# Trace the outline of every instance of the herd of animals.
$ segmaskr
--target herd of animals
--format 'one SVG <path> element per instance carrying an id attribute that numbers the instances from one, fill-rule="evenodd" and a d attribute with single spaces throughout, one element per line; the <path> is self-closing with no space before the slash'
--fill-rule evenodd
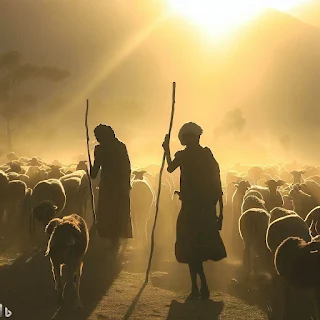
<path id="1" fill-rule="evenodd" d="M 226 244 L 229 257 L 242 260 L 245 280 L 252 275 L 268 270 L 275 282 L 282 282 L 285 293 L 290 288 L 310 293 L 315 303 L 316 320 L 320 318 L 320 167 L 303 165 L 295 163 L 257 166 L 244 166 L 239 164 L 220 173 L 224 194 L 224 220 L 222 236 Z M 81 161 L 74 165 L 64 166 L 56 160 L 50 164 L 38 157 L 30 158 L 17 156 L 11 152 L 0 167 L 0 229 L 8 231 L 23 225 L 32 239 L 35 247 L 46 248 L 46 255 L 50 258 L 57 296 L 60 300 L 73 299 L 75 307 L 81 307 L 79 292 L 80 281 L 84 256 L 88 248 L 89 238 L 88 215 L 91 211 L 91 194 L 86 161 Z M 142 248 L 149 248 L 151 231 L 154 220 L 155 207 L 159 180 L 159 165 L 152 165 L 142 168 L 132 168 L 131 187 L 131 214 L 135 244 Z M 179 191 L 179 172 L 169 174 L 164 171 L 162 179 L 158 220 L 155 235 L 156 250 L 165 255 L 174 248 L 176 220 L 180 209 Z M 95 203 L 98 199 L 99 177 L 92 181 Z M 61 269 L 64 264 L 67 276 L 64 284 L 62 283 Z"/>

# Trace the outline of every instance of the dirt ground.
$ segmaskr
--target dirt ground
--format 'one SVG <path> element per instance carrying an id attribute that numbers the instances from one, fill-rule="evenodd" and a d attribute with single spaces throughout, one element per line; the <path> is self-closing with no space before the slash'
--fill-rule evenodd
<path id="1" fill-rule="evenodd" d="M 23 250 L 24 241 L 14 245 L 7 240 L 2 238 L 0 244 L 0 303 L 9 308 L 13 314 L 10 319 L 27 320 L 48 320 L 52 319 L 75 320 L 115 320 L 119 319 L 128 320 L 147 320 L 151 319 L 184 320 L 262 320 L 269 319 L 267 315 L 267 299 L 254 282 L 248 287 L 238 286 L 236 281 L 230 281 L 236 274 L 240 266 L 227 260 L 217 263 L 205 263 L 205 270 L 211 290 L 211 299 L 207 301 L 184 302 L 190 288 L 188 269 L 186 265 L 177 263 L 171 254 L 162 255 L 155 251 L 148 285 L 143 287 L 149 252 L 135 249 L 131 240 L 121 246 L 118 252 L 111 250 L 107 242 L 97 238 L 91 241 L 84 263 L 80 294 L 84 307 L 82 311 L 72 311 L 65 307 L 59 309 L 55 296 L 49 259 L 44 256 L 44 252 L 38 252 L 30 258 L 31 251 Z"/>

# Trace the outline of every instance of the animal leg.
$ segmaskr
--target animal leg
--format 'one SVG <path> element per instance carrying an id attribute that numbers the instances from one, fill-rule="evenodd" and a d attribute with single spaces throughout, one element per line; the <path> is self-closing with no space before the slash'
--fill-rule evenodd
<path id="1" fill-rule="evenodd" d="M 63 294 L 62 285 L 61 272 L 61 268 L 60 264 L 56 263 L 51 259 L 50 259 L 52 266 L 52 272 L 55 283 L 55 289 L 57 296 L 59 302 L 62 302 L 63 298 L 62 292 Z"/>

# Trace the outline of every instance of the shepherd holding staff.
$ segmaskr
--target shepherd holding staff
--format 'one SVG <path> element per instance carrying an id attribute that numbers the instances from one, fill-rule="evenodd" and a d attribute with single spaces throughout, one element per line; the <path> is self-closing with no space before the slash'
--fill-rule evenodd
<path id="1" fill-rule="evenodd" d="M 227 256 L 224 244 L 220 236 L 219 231 L 222 227 L 223 212 L 222 191 L 219 166 L 212 153 L 208 147 L 202 147 L 199 142 L 202 131 L 201 127 L 194 123 L 190 122 L 183 125 L 178 136 L 181 143 L 186 149 L 176 152 L 174 160 L 171 159 L 169 144 L 169 135 L 166 136 L 162 146 L 163 146 L 168 166 L 167 170 L 170 174 L 180 166 L 180 198 L 182 203 L 181 210 L 178 217 L 176 231 L 175 255 L 178 262 L 185 263 L 189 265 L 192 286 L 188 299 L 209 299 L 210 294 L 203 268 L 203 262 L 208 260 L 219 261 L 223 259 Z M 216 205 L 219 201 L 220 207 L 220 214 L 217 218 Z M 199 275 L 201 282 L 200 292 L 197 285 L 197 275 Z"/>
<path id="2" fill-rule="evenodd" d="M 101 168 L 98 204 L 96 213 L 97 219 L 96 225 L 99 236 L 117 242 L 119 238 L 132 238 L 132 227 L 130 213 L 130 194 L 131 186 L 130 182 L 131 172 L 131 166 L 127 150 L 126 145 L 117 139 L 112 128 L 104 124 L 100 124 L 94 130 L 95 137 L 99 144 L 95 146 L 94 153 L 94 163 L 91 167 L 90 174 L 91 178 L 95 180 Z"/>

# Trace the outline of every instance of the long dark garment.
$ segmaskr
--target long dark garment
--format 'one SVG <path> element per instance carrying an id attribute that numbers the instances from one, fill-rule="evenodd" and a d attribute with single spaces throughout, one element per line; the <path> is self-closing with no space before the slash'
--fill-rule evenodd
<path id="1" fill-rule="evenodd" d="M 209 148 L 205 148 L 199 146 L 177 152 L 173 161 L 173 167 L 179 166 L 181 171 L 180 184 L 180 190 L 182 205 L 177 221 L 176 236 L 175 253 L 177 261 L 181 263 L 190 263 L 209 260 L 218 261 L 223 259 L 227 256 L 224 244 L 220 236 L 217 224 L 216 205 L 222 194 L 219 165 L 214 158 Z"/>
<path id="2" fill-rule="evenodd" d="M 116 138 L 113 143 L 106 146 L 99 145 L 95 147 L 95 163 L 101 167 L 101 175 L 99 187 L 99 195 L 97 211 L 97 229 L 100 236 L 104 238 L 114 239 L 115 238 L 132 238 L 132 228 L 130 212 L 130 175 L 131 173 L 130 162 L 127 151 L 126 146 Z"/>

